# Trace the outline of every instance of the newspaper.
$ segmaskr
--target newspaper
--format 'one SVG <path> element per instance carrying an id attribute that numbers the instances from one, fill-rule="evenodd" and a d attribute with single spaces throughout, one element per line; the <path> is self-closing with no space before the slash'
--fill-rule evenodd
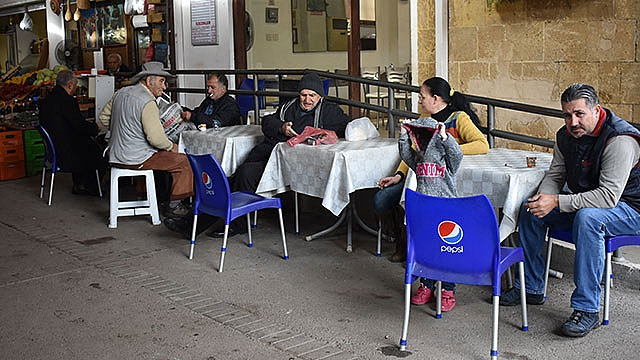
<path id="1" fill-rule="evenodd" d="M 180 133 L 185 130 L 195 129 L 195 126 L 189 122 L 183 122 L 181 116 L 182 108 L 178 103 L 172 102 L 169 96 L 165 92 L 161 96 L 156 99 L 158 105 L 161 121 L 166 135 L 172 142 L 176 143 L 178 142 Z"/>

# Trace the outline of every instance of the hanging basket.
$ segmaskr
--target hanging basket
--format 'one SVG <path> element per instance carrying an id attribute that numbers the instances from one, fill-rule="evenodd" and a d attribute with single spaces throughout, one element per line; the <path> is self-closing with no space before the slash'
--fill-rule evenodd
<path id="1" fill-rule="evenodd" d="M 77 0 L 77 6 L 80 10 L 81 9 L 85 10 L 90 8 L 90 1 L 88 0 Z"/>

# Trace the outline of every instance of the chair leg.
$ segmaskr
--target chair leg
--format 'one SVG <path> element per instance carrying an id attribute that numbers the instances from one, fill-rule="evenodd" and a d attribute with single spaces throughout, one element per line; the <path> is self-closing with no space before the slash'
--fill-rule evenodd
<path id="1" fill-rule="evenodd" d="M 258 212 L 256 211 L 252 214 L 254 214 L 253 226 L 252 226 L 254 229 L 257 228 L 258 214 Z"/>
<path id="2" fill-rule="evenodd" d="M 381 227 L 382 227 L 380 218 L 378 222 L 377 241 L 377 246 L 376 255 L 377 257 L 381 257 L 381 237 L 382 231 Z"/>
<path id="3" fill-rule="evenodd" d="M 228 238 L 229 226 L 228 224 L 225 224 L 223 240 L 223 244 L 221 249 L 221 253 L 218 272 L 222 272 L 223 271 L 224 259 L 226 252 L 226 247 Z"/>
<path id="4" fill-rule="evenodd" d="M 605 287 L 604 292 L 605 290 L 604 299 L 604 315 L 602 325 L 609 325 L 610 300 L 611 282 L 613 276 L 612 271 L 612 266 L 611 261 L 612 255 L 611 251 L 606 253 L 605 276 Z"/>
<path id="5" fill-rule="evenodd" d="M 521 300 L 522 314 L 522 318 L 523 322 L 522 329 L 524 331 L 528 331 L 527 307 L 526 298 L 526 288 L 524 270 L 524 262 L 519 262 L 518 267 L 519 265 L 519 278 L 521 286 L 520 289 Z"/>
<path id="6" fill-rule="evenodd" d="M 54 184 L 55 172 L 52 171 L 51 175 L 51 179 L 49 195 L 48 206 L 51 206 L 52 202 L 53 186 Z"/>
<path id="7" fill-rule="evenodd" d="M 441 306 L 442 300 L 442 285 L 441 281 L 437 281 L 436 284 L 436 319 L 440 319 L 442 316 Z"/>
<path id="8" fill-rule="evenodd" d="M 279 221 L 280 225 L 281 234 L 283 243 L 284 259 L 286 260 L 289 258 L 288 253 L 286 241 L 284 226 L 283 217 L 281 208 L 278 208 Z"/>
<path id="9" fill-rule="evenodd" d="M 498 331 L 499 309 L 499 296 L 494 295 L 493 298 L 492 322 L 492 336 L 491 355 L 491 359 L 498 360 L 498 349 L 497 351 L 498 344 Z"/>
<path id="10" fill-rule="evenodd" d="M 99 171 L 97 169 L 95 170 L 96 176 L 97 184 L 100 198 L 102 199 L 103 195 L 101 185 L 101 180 L 99 175 Z"/>
<path id="11" fill-rule="evenodd" d="M 45 185 L 46 167 L 43 167 L 42 172 L 41 182 L 40 187 L 40 197 L 42 200 L 43 196 Z"/>
<path id="12" fill-rule="evenodd" d="M 146 185 L 147 193 L 147 197 L 153 225 L 157 225 L 161 224 L 157 200 L 157 196 L 156 194 L 154 177 L 152 175 L 148 176 L 145 176 Z"/>
<path id="13" fill-rule="evenodd" d="M 295 231 L 296 235 L 299 235 L 299 213 L 298 196 L 298 192 L 294 191 L 294 195 L 295 213 Z"/>
<path id="14" fill-rule="evenodd" d="M 553 241 L 551 237 L 547 236 L 547 240 L 548 242 L 547 246 L 546 261 L 544 276 L 544 286 L 543 297 L 546 301 L 547 296 L 548 278 L 549 278 L 550 268 L 551 255 L 552 253 Z"/>
<path id="15" fill-rule="evenodd" d="M 405 285 L 404 308 L 404 313 L 402 333 L 400 343 L 400 351 L 404 351 L 406 350 L 409 319 L 410 311 L 411 283 Z"/>
<path id="16" fill-rule="evenodd" d="M 247 231 L 248 237 L 248 247 L 253 247 L 252 236 L 251 228 L 251 224 L 250 213 L 247 213 L 246 215 L 247 223 L 247 227 L 248 233 Z"/>
<path id="17" fill-rule="evenodd" d="M 114 175 L 113 169 L 110 178 L 110 207 L 109 224 L 109 228 L 117 228 L 118 207 L 119 185 L 119 178 Z"/>
<path id="18" fill-rule="evenodd" d="M 190 247 L 189 260 L 193 259 L 194 248 L 195 246 L 196 232 L 197 226 L 198 216 L 199 215 L 195 214 L 194 215 L 191 238 L 190 243 Z"/>

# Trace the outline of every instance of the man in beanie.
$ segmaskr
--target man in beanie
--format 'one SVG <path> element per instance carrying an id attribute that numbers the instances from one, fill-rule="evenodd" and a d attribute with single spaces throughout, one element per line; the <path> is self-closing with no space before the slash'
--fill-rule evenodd
<path id="1" fill-rule="evenodd" d="M 321 79 L 314 73 L 307 73 L 300 81 L 298 87 L 298 97 L 280 105 L 277 111 L 273 114 L 265 117 L 262 122 L 262 131 L 264 135 L 264 141 L 253 148 L 244 163 L 236 170 L 233 185 L 233 190 L 238 191 L 242 190 L 255 192 L 272 150 L 277 143 L 286 141 L 302 132 L 306 126 L 333 130 L 340 138 L 344 137 L 346 125 L 351 120 L 338 105 L 324 101 L 324 91 Z M 246 225 L 242 226 L 241 222 L 233 221 L 230 230 L 230 236 L 239 233 L 247 232 Z M 214 232 L 209 234 L 215 237 L 222 237 L 223 233 Z"/>

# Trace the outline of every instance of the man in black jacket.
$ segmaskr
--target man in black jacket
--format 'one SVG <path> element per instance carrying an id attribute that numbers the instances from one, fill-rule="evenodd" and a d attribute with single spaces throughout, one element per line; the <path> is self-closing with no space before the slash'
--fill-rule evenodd
<path id="1" fill-rule="evenodd" d="M 192 110 L 185 108 L 181 115 L 184 120 L 193 122 L 197 126 L 201 124 L 206 124 L 207 128 L 222 127 L 241 124 L 240 110 L 236 100 L 227 93 L 228 81 L 226 76 L 222 73 L 213 73 L 209 75 L 207 82 L 207 96 L 203 102 L 196 108 Z"/>
<path id="2" fill-rule="evenodd" d="M 68 70 L 64 70 L 58 73 L 55 86 L 52 90 L 40 104 L 40 123 L 51 136 L 55 148 L 57 159 L 57 165 L 64 171 L 72 172 L 73 185 L 72 193 L 86 195 L 97 195 L 98 191 L 95 170 L 99 170 L 101 177 L 106 169 L 106 162 L 103 158 L 100 150 L 94 139 L 100 129 L 95 121 L 87 121 L 82 115 L 77 101 L 73 96 L 77 87 L 78 80 L 73 72 Z"/>
<path id="3" fill-rule="evenodd" d="M 325 102 L 322 82 L 316 73 L 308 73 L 300 81 L 298 87 L 299 97 L 280 105 L 276 113 L 265 117 L 262 122 L 262 131 L 264 135 L 264 141 L 253 148 L 245 161 L 236 171 L 234 179 L 234 191 L 243 190 L 255 192 L 272 150 L 277 143 L 286 141 L 302 132 L 306 126 L 334 130 L 339 138 L 343 138 L 346 126 L 351 119 L 342 110 L 337 104 Z"/>

